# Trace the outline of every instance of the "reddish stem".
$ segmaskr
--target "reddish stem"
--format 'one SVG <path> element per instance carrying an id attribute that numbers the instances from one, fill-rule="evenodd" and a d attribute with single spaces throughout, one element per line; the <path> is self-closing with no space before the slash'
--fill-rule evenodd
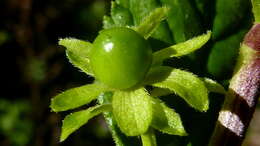
<path id="1" fill-rule="evenodd" d="M 250 30 L 245 37 L 243 44 L 241 48 L 240 56 L 237 63 L 237 67 L 234 74 L 233 78 L 231 80 L 228 92 L 225 98 L 224 104 L 219 114 L 218 120 L 213 134 L 210 142 L 210 146 L 238 146 L 242 145 L 243 140 L 245 136 L 246 131 L 252 118 L 258 99 L 260 95 L 260 24 L 255 24 Z"/>

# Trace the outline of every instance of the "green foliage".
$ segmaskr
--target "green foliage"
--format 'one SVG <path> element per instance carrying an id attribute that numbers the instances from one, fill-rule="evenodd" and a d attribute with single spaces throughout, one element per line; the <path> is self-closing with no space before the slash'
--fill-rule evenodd
<path id="1" fill-rule="evenodd" d="M 29 80 L 33 82 L 40 82 L 44 80 L 46 78 L 47 74 L 47 65 L 45 61 L 41 59 L 36 57 L 33 57 L 28 60 L 27 60 L 26 64 L 27 64 L 25 67 L 24 73 L 26 77 Z"/>
<path id="2" fill-rule="evenodd" d="M 175 42 L 178 43 L 185 41 L 200 33 L 201 33 L 201 26 L 199 16 L 195 13 L 195 9 L 194 8 L 189 0 L 159 0 L 163 3 L 161 4 L 170 8 L 167 21 L 170 28 Z"/>
<path id="3" fill-rule="evenodd" d="M 111 28 L 115 26 L 114 22 L 112 18 L 108 16 L 104 16 L 103 19 L 103 28 L 106 29 Z"/>
<path id="4" fill-rule="evenodd" d="M 206 10 L 205 11 L 205 7 L 207 3 L 206 4 L 207 0 L 195 0 L 195 2 L 197 6 L 197 7 L 201 14 L 202 13 L 203 14 Z"/>
<path id="5" fill-rule="evenodd" d="M 200 111 L 207 111 L 209 104 L 208 95 L 208 91 L 204 83 L 198 77 L 193 74 L 183 70 L 175 69 L 168 67 L 159 67 L 156 69 L 161 70 L 168 70 L 169 75 L 164 79 L 160 82 L 153 84 L 153 86 L 162 88 L 166 88 L 172 91 L 181 97 L 191 106 L 196 109 Z"/>
<path id="6" fill-rule="evenodd" d="M 239 43 L 241 42 L 246 31 L 245 30 L 241 30 L 241 31 L 227 38 L 222 40 L 215 43 L 212 48 L 208 59 L 207 65 L 207 69 L 209 73 L 218 78 L 224 77 L 223 76 L 223 75 L 227 76 L 228 74 L 230 77 L 230 73 L 232 73 L 233 68 L 235 64 L 236 59 L 238 55 L 238 50 L 240 45 Z"/>
<path id="7" fill-rule="evenodd" d="M 51 100 L 51 104 L 50 106 L 53 111 L 56 112 L 64 111 L 76 108 L 89 103 L 93 100 L 96 99 L 98 95 L 107 90 L 107 88 L 98 83 L 94 83 L 94 84 L 85 85 L 80 87 L 70 89 L 56 96 Z"/>
<path id="8" fill-rule="evenodd" d="M 154 145 L 156 142 L 153 134 L 148 131 L 149 127 L 151 126 L 165 133 L 182 136 L 187 135 L 184 129 L 179 115 L 172 110 L 160 101 L 152 98 L 142 86 L 150 84 L 163 88 L 167 88 L 175 92 L 182 97 L 193 107 L 204 112 L 208 107 L 208 100 L 207 89 L 202 81 L 197 77 L 190 73 L 169 67 L 162 67 L 152 68 L 150 72 L 145 79 L 139 80 L 140 84 L 134 88 L 125 90 L 111 90 L 115 87 L 108 84 L 108 88 L 100 83 L 96 82 L 92 84 L 68 90 L 63 93 L 58 95 L 52 99 L 51 106 L 52 110 L 57 112 L 72 109 L 88 103 L 106 92 L 108 93 L 113 92 L 112 99 L 105 99 L 106 96 L 99 97 L 99 101 L 103 106 L 105 103 L 112 104 L 112 111 L 103 113 L 108 122 L 117 145 L 128 145 L 127 138 L 123 136 L 119 129 L 127 136 L 142 136 L 143 143 L 146 145 Z M 62 39 L 59 43 L 67 47 L 67 52 L 72 52 L 75 58 L 68 57 L 75 66 L 82 69 L 89 68 L 84 72 L 89 74 L 94 69 L 94 76 L 100 80 L 100 76 L 106 76 L 110 74 L 109 79 L 113 82 L 117 81 L 124 82 L 139 74 L 138 71 L 146 76 L 145 67 L 141 66 L 144 56 L 141 60 L 137 57 L 145 53 L 139 51 L 149 49 L 149 45 L 137 45 L 138 50 L 135 49 L 137 42 L 143 43 L 145 40 L 141 41 L 132 35 L 127 36 L 125 30 L 133 30 L 120 27 L 111 24 L 112 29 L 108 29 L 100 32 L 105 36 L 95 40 L 93 45 L 89 43 L 75 39 Z M 161 52 L 166 52 L 170 49 L 176 51 L 177 53 L 164 54 L 160 53 L 152 59 L 162 61 L 167 58 L 185 55 L 199 48 L 209 40 L 210 32 L 207 34 L 203 35 L 184 43 L 162 49 Z M 86 110 L 74 113 L 66 117 L 63 123 L 63 128 L 61 136 L 61 141 L 65 140 L 69 135 L 83 125 L 91 118 L 102 111 L 91 114 L 92 108 Z M 155 10 L 144 19 L 145 20 L 141 25 L 133 28 L 148 38 L 154 31 L 158 25 L 166 16 L 168 8 L 162 7 Z M 106 44 L 112 43 L 113 50 L 106 50 Z M 96 69 L 95 63 L 99 63 L 101 67 L 98 73 Z M 162 115 L 156 114 L 157 110 L 162 111 Z M 138 68 L 133 72 L 132 64 Z M 114 3 L 111 9 L 115 10 L 116 7 Z M 124 73 L 124 68 L 130 70 Z M 129 43 L 135 44 L 132 48 Z M 116 16 L 115 11 L 111 15 Z M 121 61 L 123 60 L 131 57 L 126 61 Z M 99 51 L 100 48 L 105 51 Z M 77 61 L 78 58 L 83 61 Z M 83 67 L 84 64 L 89 67 Z M 101 82 L 106 83 L 103 79 Z M 151 26 L 149 22 L 153 22 Z M 122 29 L 124 33 L 120 33 Z M 107 72 L 106 68 L 109 64 Z M 119 79 L 120 76 L 125 77 Z M 117 18 L 112 16 L 113 19 Z M 186 48 L 183 50 L 180 48 Z M 124 86 L 122 83 L 120 86 Z M 129 53 L 126 52 L 133 51 Z"/>
<path id="9" fill-rule="evenodd" d="M 112 104 L 113 108 L 113 113 L 118 124 L 118 125 L 122 131 L 122 132 L 128 136 L 137 136 L 142 134 L 146 132 L 150 125 L 152 118 L 152 105 L 151 100 L 146 90 L 142 88 L 136 90 L 127 92 L 125 91 L 119 91 L 114 93 Z"/>
<path id="10" fill-rule="evenodd" d="M 255 19 L 256 24 L 257 23 L 260 23 L 260 0 L 250 0 L 252 1 L 253 11 Z"/>
<path id="11" fill-rule="evenodd" d="M 222 85 L 211 79 L 207 78 L 201 78 L 201 79 L 204 83 L 209 92 L 217 93 L 221 94 L 225 94 L 226 92 L 226 91 Z M 155 88 L 150 92 L 151 96 L 156 97 L 164 96 L 169 95 L 173 93 L 174 93 L 174 92 L 168 89 L 162 88 Z"/>
<path id="12" fill-rule="evenodd" d="M 203 80 L 206 87 L 207 87 L 208 91 L 221 94 L 225 94 L 226 92 L 226 91 L 222 85 L 211 79 L 207 78 L 202 78 L 202 80 Z"/>
<path id="13" fill-rule="evenodd" d="M 73 38 L 66 38 L 64 39 L 60 39 L 59 41 L 59 45 L 66 47 L 66 53 L 69 60 L 72 64 L 80 69 L 86 73 L 86 74 L 93 75 L 93 71 L 91 69 L 89 65 L 89 52 L 92 47 L 92 44 L 88 42 L 80 40 Z"/>
<path id="14" fill-rule="evenodd" d="M 124 7 L 125 8 L 129 8 L 129 0 L 116 0 L 116 3 Z"/>
<path id="15" fill-rule="evenodd" d="M 213 21 L 208 18 L 212 11 L 208 14 L 207 6 L 208 2 L 204 0 L 197 0 L 193 2 L 188 0 L 117 0 L 112 3 L 110 16 L 105 16 L 103 20 L 103 28 L 113 30 L 106 36 L 117 36 L 114 32 L 120 28 L 125 27 L 130 28 L 140 34 L 152 44 L 151 47 L 156 50 L 153 54 L 153 62 L 147 74 L 145 71 L 145 78 L 138 81 L 138 84 L 132 88 L 122 89 L 115 89 L 108 84 L 106 88 L 101 84 L 95 83 L 66 91 L 62 94 L 57 96 L 53 99 L 51 108 L 55 111 L 63 111 L 77 107 L 90 102 L 98 97 L 99 105 L 112 104 L 112 111 L 104 111 L 105 118 L 111 130 L 113 138 L 117 146 L 125 146 L 136 145 L 131 138 L 131 136 L 141 136 L 143 145 L 152 146 L 156 145 L 156 140 L 154 132 L 155 129 L 166 134 L 182 136 L 188 136 L 188 138 L 182 138 L 191 141 L 190 145 L 196 145 L 191 136 L 194 136 L 194 129 L 200 129 L 200 127 L 191 127 L 193 123 L 187 122 L 187 119 L 196 119 L 198 116 L 213 113 L 211 108 L 209 112 L 209 92 L 225 94 L 225 89 L 215 81 L 208 78 L 200 78 L 192 73 L 175 68 L 184 68 L 194 72 L 194 68 L 201 68 L 203 73 L 198 72 L 200 77 L 211 74 L 214 78 L 218 78 L 224 77 L 222 71 L 232 68 L 232 63 L 235 59 L 236 49 L 245 31 L 241 30 L 231 36 L 234 29 L 239 27 L 239 22 L 243 19 L 248 8 L 248 3 L 243 0 L 227 1 L 217 0 L 216 5 L 216 14 Z M 100 54 L 100 60 L 94 61 L 99 63 L 103 66 L 99 73 L 103 76 L 107 76 L 111 72 L 116 71 L 113 76 L 109 77 L 111 81 L 116 81 L 118 76 L 124 76 L 120 80 L 125 81 L 139 73 L 133 72 L 126 74 L 123 69 L 129 69 L 132 65 L 139 66 L 140 61 L 135 61 L 131 60 L 126 63 L 120 60 L 120 57 L 126 58 L 129 56 L 134 58 L 137 53 L 126 53 L 137 41 L 134 39 L 127 41 L 128 37 L 120 34 L 119 44 L 124 44 L 119 47 L 121 50 L 116 52 L 116 57 L 106 57 L 107 54 Z M 73 64 L 80 69 L 98 79 L 100 78 L 92 72 L 93 66 L 89 66 L 89 50 L 97 49 L 101 46 L 92 47 L 91 43 L 78 40 L 68 41 L 71 39 L 65 39 L 64 43 L 59 43 L 67 48 L 68 57 Z M 172 100 L 177 101 L 173 106 L 168 107 L 170 103 L 166 105 L 163 100 L 158 99 L 159 96 L 166 96 L 165 98 L 170 101 Z M 76 128 L 68 133 L 70 134 L 87 122 L 90 117 L 86 116 L 88 118 L 79 124 L 75 124 Z M 197 35 L 213 28 L 214 40 L 210 40 L 211 32 L 198 36 Z M 112 70 L 106 69 L 109 59 L 113 61 L 115 67 Z M 172 92 L 184 99 L 172 98 Z M 145 89 L 146 85 L 153 86 L 151 90 Z M 188 102 L 188 106 L 181 103 L 184 101 Z M 204 118 L 201 123 L 209 122 Z M 93 109 L 91 108 L 81 112 L 82 113 Z M 201 24 L 205 20 L 207 24 Z M 170 107 L 176 108 L 176 112 Z M 142 68 L 137 71 L 143 72 Z M 107 31 L 102 29 L 101 33 Z M 207 128 L 201 127 L 203 131 Z M 201 115 L 198 111 L 204 112 Z M 220 38 L 223 36 L 228 36 L 225 38 Z M 186 112 L 190 110 L 192 114 Z M 72 118 L 71 122 L 76 122 Z M 63 131 L 61 135 L 66 135 Z M 195 51 L 201 48 L 203 48 L 199 51 Z M 213 27 L 209 26 L 213 23 Z M 187 106 L 194 108 L 193 110 Z M 234 23 L 234 28 L 231 28 Z M 221 54 L 223 51 L 225 55 Z"/>
<path id="16" fill-rule="evenodd" d="M 246 13 L 244 13 L 248 10 L 249 6 L 249 1 L 247 0 L 228 0 L 230 1 L 224 0 L 216 0 L 216 14 L 214 19 L 213 28 L 213 38 L 216 39 L 220 38 L 222 36 L 231 29 L 231 30 L 237 27 L 238 27 Z"/>
<path id="17" fill-rule="evenodd" d="M 207 34 L 201 35 L 189 40 L 182 43 L 177 44 L 164 49 L 158 51 L 153 54 L 153 64 L 158 64 L 162 63 L 162 61 L 168 58 L 173 57 L 178 57 L 186 55 L 193 52 L 193 51 L 197 50 L 203 46 L 205 44 L 206 44 L 209 39 L 210 39 L 211 33 L 212 32 L 208 31 Z"/>
<path id="18" fill-rule="evenodd" d="M 165 18 L 166 20 L 166 16 L 169 10 L 167 7 L 160 7 L 162 8 L 157 8 L 150 13 L 149 16 L 146 17 L 140 24 L 140 25 L 135 28 L 135 30 L 147 39 L 148 38 L 151 36 L 160 24 L 160 22 L 164 20 Z"/>
<path id="19" fill-rule="evenodd" d="M 154 11 L 155 8 L 160 7 L 159 2 L 156 0 L 141 0 L 143 1 L 137 0 L 130 0 L 129 3 L 129 8 L 133 16 L 134 21 L 134 25 L 137 26 L 141 24 L 145 19 L 145 17 L 149 16 L 150 12 Z M 166 22 L 162 22 L 155 31 L 151 37 L 167 43 L 171 43 L 172 41 L 171 35 L 170 33 L 167 25 Z M 166 13 L 162 11 L 162 14 Z M 158 20 L 160 20 L 161 17 L 160 16 Z M 158 21 L 156 20 L 154 19 L 154 21 Z M 148 25 L 147 25 L 148 27 L 150 26 Z"/>
<path id="20" fill-rule="evenodd" d="M 103 114 L 109 127 L 111 131 L 112 135 L 114 141 L 117 146 L 130 146 L 135 145 L 134 141 L 122 133 L 119 128 L 115 120 L 112 112 L 105 112 Z M 109 104 L 113 101 L 112 100 L 113 93 L 109 92 L 104 92 L 106 93 L 101 94 L 98 98 L 99 103 L 102 104 Z"/>
<path id="21" fill-rule="evenodd" d="M 128 9 L 123 7 L 119 5 L 114 2 L 112 2 L 111 7 L 111 16 L 115 25 L 115 26 L 120 27 L 129 26 L 133 25 L 133 21 L 132 16 L 129 10 Z"/>
<path id="22" fill-rule="evenodd" d="M 19 100 L 11 101 L 5 100 L 0 98 L 0 134 L 8 139 L 10 143 L 10 145 L 15 146 L 24 146 L 28 145 L 28 144 L 31 139 L 32 135 L 33 125 L 31 120 L 29 117 L 29 111 L 31 110 L 31 106 L 28 102 Z"/>
<path id="23" fill-rule="evenodd" d="M 104 104 L 103 105 L 99 105 L 94 107 L 88 108 L 88 109 L 73 113 L 67 116 L 66 117 L 63 121 L 62 126 L 62 133 L 60 139 L 61 142 L 65 140 L 68 136 L 79 128 L 83 125 L 87 123 L 88 120 L 101 113 L 104 112 L 111 110 L 113 110 L 112 109 L 111 105 L 107 104 L 108 105 Z"/>
<path id="24" fill-rule="evenodd" d="M 106 113 L 106 117 L 112 121 L 113 121 L 113 117 L 124 134 L 132 136 L 137 136 L 146 133 L 151 123 L 153 114 L 151 102 L 151 98 L 147 92 L 143 88 L 139 87 L 136 89 L 131 89 L 123 91 L 120 90 L 114 91 L 103 86 L 104 85 L 96 83 L 90 85 L 86 85 L 78 88 L 71 89 L 53 98 L 51 103 L 51 107 L 53 111 L 63 111 L 75 108 L 88 103 L 96 98 L 97 96 L 106 91 L 113 91 L 114 93 L 112 104 L 113 109 L 112 111 L 113 115 Z M 91 45 L 85 42 L 77 40 L 68 39 L 60 40 L 60 44 L 67 46 L 68 51 L 70 51 L 77 55 L 83 59 L 88 57 L 89 49 L 96 49 L 100 48 L 96 46 L 90 47 Z M 78 120 L 79 123 L 72 124 L 76 126 L 62 131 L 61 141 L 63 140 L 82 125 L 85 124 L 89 117 L 85 120 Z M 119 131 L 116 131 L 116 123 L 111 125 L 114 134 L 113 135 L 118 144 L 123 143 L 119 136 Z M 81 112 L 77 112 L 77 114 L 69 116 L 65 120 L 64 125 L 70 125 L 65 121 L 75 121 L 75 117 L 81 117 Z M 122 58 L 119 51 L 118 54 L 115 58 L 114 62 L 120 65 L 121 61 L 115 59 Z M 133 57 L 140 55 L 140 53 L 135 53 L 135 52 L 129 55 Z M 121 35 L 119 39 L 124 38 L 127 36 Z M 153 25 L 150 30 L 151 32 L 156 25 Z M 112 31 L 117 31 L 119 28 L 109 30 Z M 124 47 L 124 45 L 119 45 L 118 48 Z M 143 46 L 139 49 L 143 49 L 148 46 Z M 164 11 L 164 8 L 156 10 Z M 116 45 L 123 43 L 119 41 Z M 159 23 L 162 19 L 161 19 L 155 23 Z M 141 62 L 137 58 L 137 63 Z M 104 104 L 104 100 L 99 102 Z M 129 116 L 124 116 L 126 112 Z M 131 41 L 134 38 L 129 37 Z M 130 65 L 123 64 L 127 67 Z M 137 39 L 134 39 L 135 44 Z M 93 61 L 92 58 L 89 62 Z M 105 60 L 103 63 L 107 63 Z M 137 72 L 133 72 L 133 76 L 134 74 Z M 91 58 L 91 53 L 90 53 L 90 58 Z M 150 32 L 146 32 L 149 34 Z"/>
<path id="25" fill-rule="evenodd" d="M 173 93 L 171 90 L 163 88 L 154 88 L 154 89 L 150 91 L 151 96 L 153 97 L 157 97 L 169 95 Z"/>
<path id="26" fill-rule="evenodd" d="M 147 132 L 141 135 L 142 143 L 143 146 L 157 146 L 156 139 L 156 137 L 154 133 L 153 129 L 150 128 Z"/>
<path id="27" fill-rule="evenodd" d="M 181 118 L 180 117 L 178 113 L 177 113 L 172 109 L 168 107 L 161 101 L 158 99 L 154 98 L 152 99 L 153 105 L 153 114 L 152 127 L 164 133 L 170 134 L 172 135 L 187 136 L 187 134 L 182 124 Z"/>

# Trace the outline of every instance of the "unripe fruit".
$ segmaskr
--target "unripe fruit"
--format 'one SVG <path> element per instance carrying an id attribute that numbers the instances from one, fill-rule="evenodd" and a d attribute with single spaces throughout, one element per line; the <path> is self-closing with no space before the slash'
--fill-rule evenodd
<path id="1" fill-rule="evenodd" d="M 143 37 L 133 30 L 128 28 L 120 27 L 118 28 L 114 28 L 108 29 L 101 31 L 93 43 L 93 47 L 90 52 L 90 64 L 96 78 L 108 86 L 112 88 L 119 89 L 125 89 L 130 88 L 134 86 L 143 80 L 149 69 L 152 61 L 152 51 L 149 44 Z"/>

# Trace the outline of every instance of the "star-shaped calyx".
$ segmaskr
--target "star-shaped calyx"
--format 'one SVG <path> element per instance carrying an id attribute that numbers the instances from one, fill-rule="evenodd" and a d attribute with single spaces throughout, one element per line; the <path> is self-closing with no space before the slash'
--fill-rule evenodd
<path id="1" fill-rule="evenodd" d="M 59 141 L 64 141 L 70 134 L 86 123 L 90 119 L 98 114 L 103 113 L 112 120 L 113 124 L 117 126 L 126 136 L 141 136 L 144 143 L 155 128 L 161 132 L 173 135 L 186 136 L 187 134 L 183 126 L 179 114 L 169 107 L 157 97 L 174 93 L 181 97 L 192 107 L 199 111 L 203 112 L 207 110 L 209 105 L 208 94 L 209 91 L 224 93 L 225 91 L 221 86 L 212 80 L 205 78 L 200 78 L 190 72 L 162 65 L 164 60 L 173 57 L 180 57 L 188 54 L 202 47 L 210 38 L 211 32 L 198 36 L 185 42 L 173 45 L 152 53 L 146 41 L 151 35 L 160 23 L 166 16 L 168 8 L 164 7 L 156 9 L 148 16 L 144 20 L 139 26 L 133 27 L 117 27 L 101 31 L 99 35 L 93 44 L 89 42 L 71 38 L 60 39 L 59 44 L 66 47 L 66 54 L 71 63 L 87 74 L 95 78 L 94 83 L 71 89 L 68 90 L 54 97 L 51 102 L 51 109 L 55 112 L 59 112 L 73 109 L 89 103 L 94 100 L 98 99 L 98 104 L 85 110 L 75 112 L 67 116 L 63 121 L 61 136 Z M 155 87 L 148 91 L 146 88 L 147 85 Z"/>

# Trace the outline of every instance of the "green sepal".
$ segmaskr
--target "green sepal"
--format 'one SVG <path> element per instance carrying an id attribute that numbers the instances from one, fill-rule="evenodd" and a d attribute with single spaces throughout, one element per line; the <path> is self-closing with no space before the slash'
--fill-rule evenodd
<path id="1" fill-rule="evenodd" d="M 115 24 L 112 18 L 108 16 L 104 16 L 103 19 L 103 29 L 107 29 L 115 27 Z"/>
<path id="2" fill-rule="evenodd" d="M 207 78 L 201 78 L 202 82 L 203 81 L 209 92 L 212 92 L 222 94 L 226 94 L 226 90 L 225 89 L 222 85 L 211 79 Z M 153 97 L 157 97 L 169 95 L 174 93 L 174 92 L 168 89 L 162 88 L 154 88 L 154 89 L 150 91 L 150 95 Z"/>
<path id="3" fill-rule="evenodd" d="M 113 114 L 120 129 L 125 135 L 130 136 L 137 136 L 142 134 L 146 132 L 148 129 L 152 119 L 152 105 L 150 97 L 147 92 L 144 88 L 140 88 L 132 91 L 116 91 L 114 94 L 112 102 L 113 110 Z"/>
<path id="4" fill-rule="evenodd" d="M 135 26 L 139 26 L 146 18 L 147 17 L 153 13 L 156 8 L 161 7 L 161 6 L 157 0 L 130 0 L 129 3 L 129 8 L 132 14 L 134 20 L 134 24 Z M 169 28 L 166 22 L 164 21 L 160 23 L 160 24 L 154 32 L 151 37 L 157 40 L 159 40 L 168 43 L 172 43 L 172 39 Z M 152 20 L 150 22 L 154 23 L 154 22 L 159 20 L 159 17 Z M 147 27 L 151 27 L 149 26 L 147 25 Z"/>
<path id="5" fill-rule="evenodd" d="M 201 80 L 195 75 L 189 72 L 164 66 L 158 66 L 160 67 L 153 68 L 147 76 L 148 76 L 145 81 L 146 85 L 148 82 L 148 84 L 152 83 L 152 87 L 153 86 L 161 88 L 166 88 L 172 91 L 176 94 L 183 98 L 190 106 L 200 111 L 205 111 L 207 110 L 209 106 L 208 91 L 203 81 Z M 153 77 L 157 77 L 156 76 L 158 77 L 153 79 Z"/>
<path id="6" fill-rule="evenodd" d="M 205 85 L 210 93 L 211 92 L 222 94 L 226 94 L 226 90 L 225 89 L 222 85 L 211 79 L 207 78 L 201 78 L 202 81 L 204 81 Z"/>
<path id="7" fill-rule="evenodd" d="M 93 72 L 90 67 L 89 60 L 89 52 L 92 47 L 92 44 L 88 42 L 81 40 L 80 40 L 73 38 L 65 38 L 59 40 L 59 45 L 66 47 L 66 53 L 69 60 L 74 66 L 80 69 L 87 74 L 93 76 Z"/>
<path id="8" fill-rule="evenodd" d="M 103 114 L 105 118 L 106 122 L 108 126 L 111 131 L 112 137 L 116 145 L 117 146 L 131 146 L 135 145 L 131 138 L 126 136 L 122 132 L 119 128 L 117 124 L 113 115 L 112 111 L 108 112 L 104 112 Z M 111 104 L 112 100 L 113 94 L 112 92 L 104 92 L 106 93 L 102 93 L 98 98 L 99 105 L 100 104 Z"/>
<path id="9" fill-rule="evenodd" d="M 97 96 L 101 94 L 103 92 L 108 90 L 108 88 L 98 83 L 92 83 L 94 84 L 90 84 L 79 87 L 73 88 L 66 91 L 52 98 L 50 108 L 55 112 L 59 112 L 68 110 L 76 108 L 89 103 L 93 100 L 97 98 Z"/>
<path id="10" fill-rule="evenodd" d="M 112 109 L 112 108 L 111 104 L 102 104 L 104 105 L 100 105 L 93 107 L 88 108 L 88 109 L 77 112 L 75 112 L 65 117 L 65 118 L 62 123 L 62 129 L 61 133 L 60 142 L 64 141 L 69 135 L 75 131 L 88 122 L 88 120 L 99 114 L 103 112 L 111 111 Z"/>
<path id="11" fill-rule="evenodd" d="M 209 30 L 207 33 L 193 38 L 182 43 L 179 43 L 177 44 L 166 48 L 158 51 L 153 54 L 153 65 L 161 64 L 163 60 L 164 60 L 171 57 L 178 57 L 189 54 L 190 53 L 197 50 L 203 46 L 203 45 L 207 43 L 211 36 L 211 32 Z"/>
<path id="12" fill-rule="evenodd" d="M 178 113 L 177 113 L 172 109 L 168 107 L 160 100 L 156 98 L 153 98 L 153 119 L 151 125 L 154 128 L 164 133 L 166 133 L 172 135 L 187 136 L 187 134 L 185 130 L 180 117 Z"/>
<path id="13" fill-rule="evenodd" d="M 174 93 L 171 91 L 171 90 L 163 88 L 155 88 L 150 91 L 150 95 L 153 97 L 159 97 L 169 95 Z"/>
<path id="14" fill-rule="evenodd" d="M 163 20 L 165 20 L 167 16 L 167 14 L 169 10 L 167 7 L 160 7 L 162 8 L 157 8 L 152 11 L 147 17 L 145 17 L 143 21 L 135 28 L 134 29 L 143 36 L 144 36 L 145 39 L 149 38 L 157 28 Z"/>

